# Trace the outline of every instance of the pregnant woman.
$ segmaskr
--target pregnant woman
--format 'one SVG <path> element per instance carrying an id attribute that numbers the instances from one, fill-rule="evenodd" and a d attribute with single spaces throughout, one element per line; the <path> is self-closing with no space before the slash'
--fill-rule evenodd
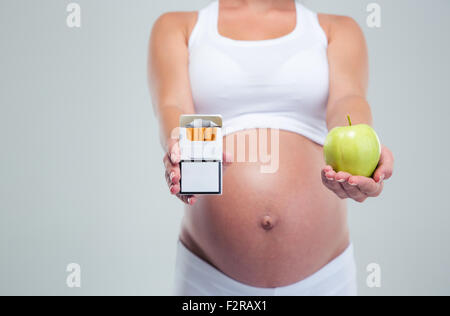
<path id="1" fill-rule="evenodd" d="M 384 181 L 392 175 L 394 158 L 386 147 L 382 145 L 381 160 L 371 179 L 335 171 L 324 163 L 322 146 L 328 131 L 335 127 L 347 125 L 346 116 L 350 115 L 354 124 L 372 124 L 370 107 L 366 100 L 368 73 L 368 58 L 364 37 L 357 24 L 347 17 L 315 13 L 293 0 L 216 0 L 198 12 L 178 12 L 163 14 L 154 25 L 150 43 L 149 72 L 151 93 L 161 127 L 162 143 L 167 153 L 164 158 L 166 179 L 171 193 L 186 203 L 177 255 L 175 289 L 177 295 L 356 295 L 356 271 L 347 222 L 346 200 L 351 199 L 359 202 L 380 195 Z M 180 196 L 180 155 L 176 129 L 180 114 L 201 114 L 222 114 L 225 134 L 224 144 L 233 144 L 232 140 L 244 136 L 247 141 L 226 146 L 223 195 Z M 246 149 L 246 156 L 253 156 L 255 135 L 260 139 L 266 130 L 268 137 L 256 141 L 259 147 L 263 145 L 277 165 L 271 172 L 262 172 L 262 166 L 267 166 L 267 161 L 250 159 L 236 161 L 236 153 Z"/>

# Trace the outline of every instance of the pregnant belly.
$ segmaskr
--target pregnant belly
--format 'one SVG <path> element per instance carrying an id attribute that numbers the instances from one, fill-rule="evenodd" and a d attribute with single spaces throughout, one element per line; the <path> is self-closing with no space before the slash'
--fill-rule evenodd
<path id="1" fill-rule="evenodd" d="M 194 253 L 233 279 L 246 284 L 259 287 L 276 287 L 288 285 L 299 281 L 314 273 L 345 250 L 349 243 L 345 203 L 325 188 L 321 182 L 320 172 L 323 165 L 322 147 L 299 135 L 280 130 L 278 140 L 267 137 L 269 155 L 262 160 L 259 154 L 262 142 L 258 139 L 258 145 L 254 147 L 248 137 L 246 142 L 239 143 L 238 139 L 251 131 L 228 135 L 224 140 L 225 148 L 229 153 L 234 148 L 235 160 L 224 172 L 223 196 L 199 196 L 196 205 L 186 207 L 180 239 Z M 256 162 L 248 161 L 254 159 L 251 152 L 256 150 L 259 157 Z M 244 148 L 246 153 L 244 162 L 243 155 L 236 161 Z"/>

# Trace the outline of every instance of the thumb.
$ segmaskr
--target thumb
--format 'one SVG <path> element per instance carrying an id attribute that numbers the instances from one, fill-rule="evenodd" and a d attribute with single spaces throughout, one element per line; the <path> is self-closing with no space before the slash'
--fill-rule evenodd
<path id="1" fill-rule="evenodd" d="M 233 155 L 227 152 L 224 152 L 223 155 L 223 167 L 225 168 L 232 164 L 232 163 L 234 159 Z"/>
<path id="2" fill-rule="evenodd" d="M 393 171 L 394 160 L 392 152 L 387 148 L 388 147 L 383 146 L 378 167 L 377 168 L 374 173 L 373 177 L 376 182 L 381 182 L 381 181 L 389 179 L 392 175 Z"/>
<path id="3" fill-rule="evenodd" d="M 180 142 L 176 141 L 170 146 L 169 151 L 169 157 L 172 163 L 175 164 L 180 162 L 181 158 L 181 153 L 179 143 Z"/>

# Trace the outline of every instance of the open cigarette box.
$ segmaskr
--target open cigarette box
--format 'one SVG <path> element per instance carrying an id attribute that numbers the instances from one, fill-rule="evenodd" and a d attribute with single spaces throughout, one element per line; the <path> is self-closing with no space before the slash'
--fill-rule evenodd
<path id="1" fill-rule="evenodd" d="M 180 190 L 180 194 L 188 195 L 199 194 L 222 194 L 222 161 L 223 157 L 222 122 L 222 117 L 219 115 L 182 115 L 180 118 L 180 133 L 179 142 L 181 153 L 180 172 L 181 170 Z"/>

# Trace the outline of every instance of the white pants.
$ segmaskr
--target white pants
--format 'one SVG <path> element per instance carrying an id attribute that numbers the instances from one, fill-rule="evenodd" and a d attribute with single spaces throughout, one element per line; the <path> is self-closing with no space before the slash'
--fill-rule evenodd
<path id="1" fill-rule="evenodd" d="M 356 281 L 356 269 L 353 252 L 353 246 L 351 245 L 340 255 L 314 274 L 299 282 L 286 286 L 275 288 L 262 288 L 249 286 L 241 283 L 229 277 L 198 257 L 190 251 L 179 241 L 178 246 L 175 273 L 175 290 L 174 294 L 178 296 L 356 296 L 357 292 Z"/>

